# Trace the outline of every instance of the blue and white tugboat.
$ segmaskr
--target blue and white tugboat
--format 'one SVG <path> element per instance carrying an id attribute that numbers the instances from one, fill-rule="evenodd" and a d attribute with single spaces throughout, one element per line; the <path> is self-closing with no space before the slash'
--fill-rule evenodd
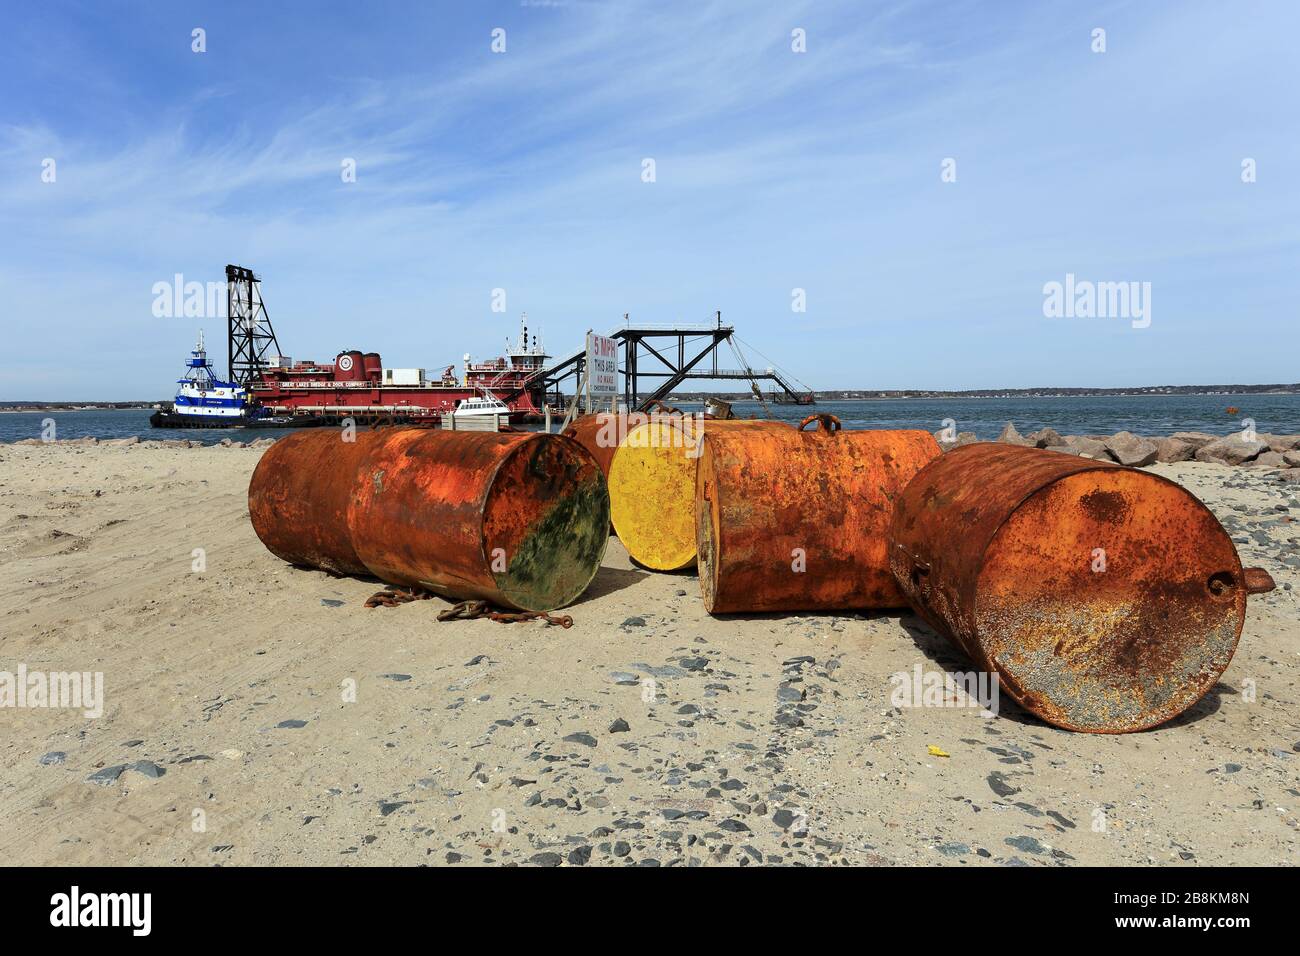
<path id="1" fill-rule="evenodd" d="M 207 357 L 201 330 L 199 340 L 188 361 L 185 376 L 178 381 L 179 388 L 171 409 L 155 412 L 150 419 L 152 427 L 175 428 L 213 428 L 243 426 L 249 422 L 246 389 L 237 383 L 219 381 L 212 373 L 212 367 Z"/>

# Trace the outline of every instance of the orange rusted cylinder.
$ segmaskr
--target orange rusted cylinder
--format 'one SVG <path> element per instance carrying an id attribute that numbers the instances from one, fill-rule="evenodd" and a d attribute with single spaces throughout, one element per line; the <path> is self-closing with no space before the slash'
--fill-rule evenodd
<path id="1" fill-rule="evenodd" d="M 1060 453 L 999 443 L 979 443 L 953 449 L 918 474 L 899 499 L 890 533 L 892 571 L 917 613 L 961 648 L 984 671 L 997 674 L 1002 690 L 1027 710 L 1058 727 L 1096 733 L 1121 733 L 1153 727 L 1187 710 L 1213 686 L 1232 658 L 1243 626 L 1247 594 L 1271 590 L 1274 582 L 1262 569 L 1243 569 L 1233 542 L 1212 513 L 1188 491 L 1159 475 Z"/>
<path id="2" fill-rule="evenodd" d="M 337 545 L 343 558 L 353 554 L 365 571 L 389 583 L 422 588 L 452 599 L 480 599 L 521 610 L 548 611 L 569 603 L 583 592 L 599 568 L 608 538 L 609 502 L 604 479 L 591 455 L 574 441 L 560 435 L 444 431 L 424 429 L 387 429 L 358 436 L 357 460 L 341 454 L 337 473 L 308 487 L 348 488 L 345 515 L 346 538 L 312 523 L 313 519 L 334 516 L 335 489 L 328 496 L 331 511 L 298 510 L 286 528 L 266 492 L 292 483 L 277 472 L 299 465 L 299 458 L 273 461 L 265 471 L 260 464 L 250 487 L 250 509 L 264 516 L 253 524 L 265 542 L 304 537 Z M 330 457 L 342 443 L 331 429 L 293 437 L 316 446 L 308 460 L 330 471 Z"/>
<path id="3" fill-rule="evenodd" d="M 369 572 L 354 550 L 347 520 L 348 506 L 357 482 L 357 475 L 373 432 L 347 432 L 356 441 L 343 441 L 345 433 L 335 428 L 295 432 L 277 440 L 263 454 L 250 481 L 248 503 L 253 528 L 268 550 L 283 560 L 296 565 L 316 568 L 340 575 L 361 575 Z"/>
<path id="4" fill-rule="evenodd" d="M 696 487 L 698 568 L 705 608 L 711 613 L 865 609 L 903 606 L 905 601 L 889 570 L 886 538 L 895 498 L 918 471 L 941 452 L 934 438 L 925 431 L 842 430 L 834 416 L 820 415 L 807 418 L 798 430 L 705 429 Z M 801 430 L 814 419 L 821 423 L 815 432 Z"/>
<path id="5" fill-rule="evenodd" d="M 628 413 L 600 412 L 577 417 L 562 433 L 572 438 L 580 444 L 594 457 L 604 476 L 608 477 L 611 462 L 614 454 L 628 430 Z"/>

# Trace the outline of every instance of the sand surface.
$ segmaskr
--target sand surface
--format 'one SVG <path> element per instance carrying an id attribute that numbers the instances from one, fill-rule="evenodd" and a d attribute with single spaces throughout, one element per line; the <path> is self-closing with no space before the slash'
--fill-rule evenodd
<path id="1" fill-rule="evenodd" d="M 1148 733 L 1097 737 L 1056 730 L 1004 703 L 992 720 L 972 708 L 891 708 L 889 674 L 903 670 L 966 670 L 969 665 L 909 612 L 716 619 L 704 614 L 693 574 L 655 575 L 636 568 L 615 539 L 592 589 L 571 609 L 574 627 L 435 620 L 441 600 L 368 610 L 362 604 L 379 584 L 287 567 L 262 548 L 247 520 L 246 491 L 257 449 L 0 445 L 0 670 L 103 672 L 106 704 L 98 720 L 64 709 L 0 709 L 0 853 L 8 864 L 754 864 L 1297 864 L 1300 815 L 1299 486 L 1276 483 L 1268 470 L 1189 463 L 1152 468 L 1189 486 L 1226 522 L 1247 564 L 1267 567 L 1280 588 L 1252 601 L 1238 654 L 1217 688 L 1179 720 Z"/>

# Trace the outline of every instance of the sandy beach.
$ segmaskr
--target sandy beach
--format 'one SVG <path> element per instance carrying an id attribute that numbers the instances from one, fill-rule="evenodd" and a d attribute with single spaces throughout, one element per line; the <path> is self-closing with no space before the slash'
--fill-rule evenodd
<path id="1" fill-rule="evenodd" d="M 896 672 L 965 670 L 970 665 L 910 612 L 713 619 L 704 613 L 694 574 L 651 574 L 635 567 L 614 538 L 593 587 L 570 609 L 574 627 L 435 620 L 441 600 L 371 610 L 362 605 L 381 583 L 291 568 L 268 553 L 250 528 L 245 492 L 260 449 L 131 445 L 0 445 L 0 670 L 103 672 L 104 715 L 37 707 L 0 709 L 0 849 L 9 864 L 319 864 L 748 865 L 752 864 L 987 865 L 1295 864 L 1300 843 L 1300 524 L 1300 484 L 1277 482 L 1275 470 L 1192 461 L 1150 466 L 1204 499 L 1238 543 L 1244 563 L 1270 570 L 1279 588 L 1251 601 L 1238 653 L 1217 687 L 1181 718 L 1148 733 L 1101 737 L 1056 730 L 1005 703 L 992 719 L 972 707 L 892 708 L 889 677 Z"/>

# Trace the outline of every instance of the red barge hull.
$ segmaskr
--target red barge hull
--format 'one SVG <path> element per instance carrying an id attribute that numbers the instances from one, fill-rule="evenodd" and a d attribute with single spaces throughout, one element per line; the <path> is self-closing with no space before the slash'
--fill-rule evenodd
<path id="1" fill-rule="evenodd" d="M 392 421 L 435 424 L 454 411 L 462 401 L 493 396 L 506 404 L 512 424 L 544 417 L 544 399 L 540 390 L 523 388 L 526 378 L 542 367 L 545 356 L 539 349 L 525 347 L 521 350 L 509 350 L 509 357 L 471 365 L 467 355 L 464 375 L 458 380 L 451 365 L 435 379 L 426 379 L 424 370 L 384 368 L 379 354 L 350 350 L 339 353 L 333 363 L 295 362 L 279 356 L 272 365 L 263 366 L 247 386 L 253 408 L 258 416 L 322 419 L 332 423 L 351 418 L 361 423 Z"/>

